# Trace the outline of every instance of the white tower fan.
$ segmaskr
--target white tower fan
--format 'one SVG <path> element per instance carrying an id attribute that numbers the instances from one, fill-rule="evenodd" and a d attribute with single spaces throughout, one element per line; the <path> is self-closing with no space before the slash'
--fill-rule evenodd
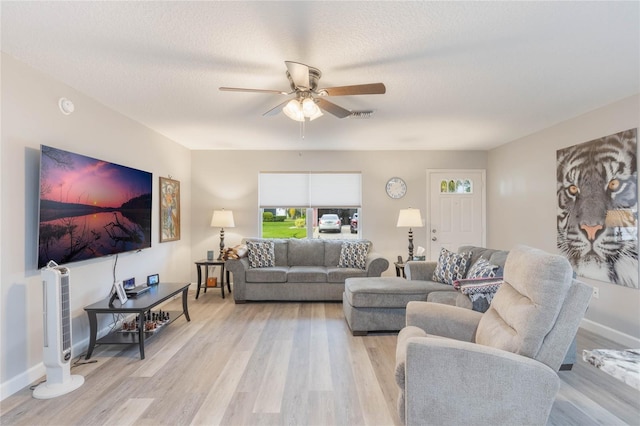
<path id="1" fill-rule="evenodd" d="M 43 362 L 46 368 L 46 381 L 37 386 L 33 392 L 33 397 L 39 399 L 49 399 L 66 394 L 80 387 L 84 382 L 84 376 L 70 374 L 70 364 L 72 356 L 70 302 L 70 272 L 68 268 L 60 267 L 54 262 L 49 262 L 46 268 L 43 268 L 41 273 L 43 285 L 43 312 L 44 334 Z"/>

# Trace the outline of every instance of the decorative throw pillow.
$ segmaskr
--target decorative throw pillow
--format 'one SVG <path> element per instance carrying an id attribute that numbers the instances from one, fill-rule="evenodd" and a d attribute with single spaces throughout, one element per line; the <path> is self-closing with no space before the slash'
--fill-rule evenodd
<path id="1" fill-rule="evenodd" d="M 432 278 L 433 281 L 440 282 L 446 284 L 453 285 L 454 281 L 464 278 L 468 268 L 472 252 L 454 253 L 442 247 Z"/>
<path id="2" fill-rule="evenodd" d="M 366 265 L 369 248 L 369 242 L 352 242 L 344 241 L 342 244 L 339 262 L 337 266 L 341 268 L 356 268 L 364 270 L 366 269 Z"/>
<path id="3" fill-rule="evenodd" d="M 480 257 L 469 269 L 466 278 L 472 279 L 475 278 L 492 278 L 498 276 L 499 273 L 501 273 L 501 267 L 497 265 L 491 264 L 486 258 Z"/>
<path id="4" fill-rule="evenodd" d="M 247 244 L 249 264 L 251 268 L 273 267 L 275 264 L 274 241 L 248 241 Z"/>

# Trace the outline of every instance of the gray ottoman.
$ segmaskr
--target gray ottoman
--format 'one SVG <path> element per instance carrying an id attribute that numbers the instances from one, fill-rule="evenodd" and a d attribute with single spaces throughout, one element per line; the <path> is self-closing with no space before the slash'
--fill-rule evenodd
<path id="1" fill-rule="evenodd" d="M 398 277 L 359 277 L 345 279 L 345 290 L 343 294 L 343 309 L 345 317 L 353 335 L 365 335 L 370 331 L 398 331 L 405 326 L 406 306 L 409 301 L 426 301 L 428 292 L 426 283 L 422 281 L 413 281 Z"/>

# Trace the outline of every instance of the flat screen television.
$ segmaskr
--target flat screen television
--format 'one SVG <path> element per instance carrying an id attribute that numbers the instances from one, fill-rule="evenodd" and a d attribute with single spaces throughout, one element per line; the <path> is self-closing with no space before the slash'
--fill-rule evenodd
<path id="1" fill-rule="evenodd" d="M 135 251 L 151 247 L 152 179 L 151 173 L 47 146 L 41 144 L 38 246 L 38 268 L 44 267 L 51 259 L 60 265 L 130 251 Z"/>

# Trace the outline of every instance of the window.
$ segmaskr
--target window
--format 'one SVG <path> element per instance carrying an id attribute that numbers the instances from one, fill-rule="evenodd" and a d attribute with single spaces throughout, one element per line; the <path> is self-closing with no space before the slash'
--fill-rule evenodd
<path id="1" fill-rule="evenodd" d="M 297 172 L 295 173 L 259 173 L 259 204 L 262 221 L 261 232 L 263 238 L 359 238 L 358 213 L 361 201 L 361 173 L 315 173 Z"/>
<path id="2" fill-rule="evenodd" d="M 443 179 L 440 184 L 440 193 L 461 194 L 468 194 L 473 193 L 473 184 L 471 179 L 463 178 L 456 179 L 452 179 L 448 181 Z"/>

